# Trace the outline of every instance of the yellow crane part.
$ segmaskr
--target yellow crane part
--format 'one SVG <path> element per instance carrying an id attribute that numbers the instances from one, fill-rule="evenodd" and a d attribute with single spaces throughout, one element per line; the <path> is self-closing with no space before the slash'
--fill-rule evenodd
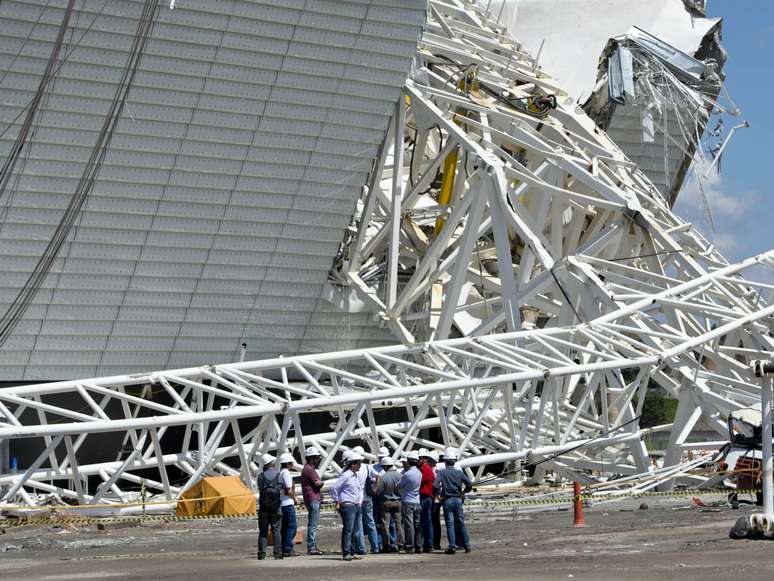
<path id="1" fill-rule="evenodd" d="M 452 152 L 448 154 L 444 161 L 441 189 L 440 189 L 438 201 L 439 205 L 447 205 L 450 203 L 455 181 L 455 176 L 458 157 L 458 150 L 456 147 Z M 445 222 L 444 218 L 437 218 L 433 234 L 437 237 L 441 231 Z"/>

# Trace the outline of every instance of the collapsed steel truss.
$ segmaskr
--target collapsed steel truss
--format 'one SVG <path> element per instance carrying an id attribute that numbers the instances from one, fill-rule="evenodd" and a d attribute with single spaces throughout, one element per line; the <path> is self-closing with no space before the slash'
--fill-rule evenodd
<path id="1" fill-rule="evenodd" d="M 723 433 L 722 416 L 759 400 L 759 388 L 743 359 L 771 345 L 773 306 L 741 310 L 736 303 L 752 289 L 769 288 L 737 277 L 743 269 L 763 262 L 774 266 L 774 252 L 682 282 L 664 276 L 650 279 L 651 292 L 607 314 L 580 325 L 390 347 L 11 388 L 0 390 L 1 437 L 40 442 L 40 453 L 23 473 L 0 475 L 4 501 L 20 500 L 33 504 L 29 491 L 54 493 L 88 503 L 128 499 L 122 483 L 135 487 L 142 481 L 171 500 L 205 474 L 236 474 L 252 486 L 260 453 L 290 449 L 303 461 L 305 446 L 316 445 L 324 453 L 320 471 L 328 477 L 339 472 L 339 452 L 362 440 L 373 454 L 385 443 L 395 458 L 413 447 L 441 448 L 451 444 L 463 449 L 469 467 L 516 460 L 550 458 L 549 466 L 561 471 L 593 470 L 633 475 L 651 469 L 637 418 L 651 378 L 680 396 L 678 416 L 672 431 L 671 462 L 676 462 L 695 421 L 703 414 Z M 114 461 L 91 464 L 79 462 L 79 452 L 90 438 L 99 440 L 105 433 L 120 433 L 128 446 Z M 331 424 L 323 429 L 311 428 L 322 412 Z M 67 407 L 46 402 L 67 396 Z M 184 476 L 176 487 L 168 470 Z M 184 429 L 170 440 L 169 434 L 176 425 Z M 675 327 L 664 322 L 675 317 Z"/>
<path id="2" fill-rule="evenodd" d="M 127 500 L 140 481 L 170 500 L 206 474 L 237 474 L 252 487 L 260 453 L 290 449 L 303 461 L 304 447 L 313 443 L 323 451 L 322 473 L 328 478 L 340 471 L 340 450 L 364 442 L 372 455 L 384 444 L 395 458 L 413 447 L 461 447 L 467 467 L 481 474 L 488 464 L 545 458 L 545 466 L 566 473 L 592 471 L 633 475 L 653 471 L 638 421 L 649 383 L 654 381 L 680 400 L 674 424 L 656 429 L 671 431 L 665 467 L 675 466 L 699 417 L 724 437 L 726 414 L 759 401 L 759 387 L 750 374 L 748 361 L 774 349 L 771 286 L 740 278 L 749 266 L 774 266 L 774 252 L 732 266 L 689 224 L 677 217 L 650 182 L 530 58 L 473 4 L 430 2 L 427 30 L 351 230 L 331 273 L 337 284 L 355 291 L 405 345 L 4 389 L 0 390 L 0 436 L 39 445 L 36 459 L 20 473 L 0 475 L 1 501 L 35 503 L 34 492 L 55 493 L 87 503 Z M 109 433 L 123 440 L 114 460 L 89 464 L 82 451 Z"/>

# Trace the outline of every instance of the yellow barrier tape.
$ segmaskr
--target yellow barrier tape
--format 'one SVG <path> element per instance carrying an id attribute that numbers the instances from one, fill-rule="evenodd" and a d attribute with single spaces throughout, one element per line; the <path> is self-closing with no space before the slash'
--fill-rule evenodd
<path id="1" fill-rule="evenodd" d="M 570 504 L 576 500 L 617 500 L 629 498 L 656 497 L 676 497 L 718 494 L 748 494 L 761 492 L 761 489 L 746 489 L 742 490 L 726 489 L 689 489 L 674 491 L 653 491 L 629 492 L 620 494 L 598 495 L 583 494 L 577 497 L 572 496 L 561 498 L 521 498 L 497 500 L 469 501 L 467 507 L 478 509 L 493 509 L 502 507 Z M 254 512 L 249 514 L 184 516 L 166 515 L 136 515 L 121 517 L 70 517 L 66 516 L 30 517 L 0 520 L 0 527 L 8 527 L 73 524 L 73 525 L 106 524 L 120 522 L 171 522 L 205 520 L 238 519 L 254 519 L 258 516 Z M 91 508 L 88 505 L 70 507 L 58 506 L 40 508 L 56 509 L 79 508 Z M 332 503 L 321 506 L 321 511 L 332 512 L 336 509 Z M 112 507 L 128 506 L 124 505 L 108 505 Z"/>

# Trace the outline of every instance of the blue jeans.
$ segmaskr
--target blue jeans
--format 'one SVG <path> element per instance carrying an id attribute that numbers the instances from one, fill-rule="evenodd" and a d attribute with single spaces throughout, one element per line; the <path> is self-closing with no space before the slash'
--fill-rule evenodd
<path id="1" fill-rule="evenodd" d="M 319 524 L 320 512 L 320 501 L 312 501 L 307 505 L 308 515 L 307 546 L 308 553 L 317 549 L 317 529 Z"/>
<path id="2" fill-rule="evenodd" d="M 380 545 L 373 513 L 373 501 L 372 497 L 365 497 L 361 506 L 362 518 L 362 525 L 358 533 L 358 553 L 363 554 L 366 552 L 365 547 L 365 535 L 367 533 L 372 552 L 376 553 L 380 551 Z"/>
<path id="3" fill-rule="evenodd" d="M 425 496 L 421 496 L 420 503 L 421 514 L 420 519 L 423 538 L 423 550 L 428 551 L 433 549 L 433 527 L 432 518 L 433 500 L 431 496 Z"/>
<path id="4" fill-rule="evenodd" d="M 342 529 L 341 540 L 342 556 L 354 555 L 357 542 L 357 524 L 361 523 L 361 506 L 351 503 L 342 503 L 339 512 L 342 519 Z"/>
<path id="5" fill-rule="evenodd" d="M 465 549 L 470 549 L 470 543 L 468 533 L 465 525 L 463 507 L 462 502 L 460 498 L 447 498 L 443 500 L 443 508 L 449 546 L 449 549 L 457 549 L 457 541 L 455 528 L 457 528 L 462 537 L 462 542 Z"/>
<path id="6" fill-rule="evenodd" d="M 293 552 L 294 544 L 294 540 L 297 530 L 297 524 L 295 506 L 293 505 L 281 506 L 282 512 L 282 549 L 284 554 Z"/>

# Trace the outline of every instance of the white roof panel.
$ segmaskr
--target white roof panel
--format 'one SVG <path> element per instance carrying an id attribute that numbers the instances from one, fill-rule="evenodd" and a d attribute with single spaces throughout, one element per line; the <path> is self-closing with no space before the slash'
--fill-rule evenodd
<path id="1" fill-rule="evenodd" d="M 259 358 L 331 348 L 332 341 L 342 348 L 390 340 L 368 316 L 341 313 L 320 298 L 329 270 L 387 125 L 425 19 L 425 0 L 343 2 L 324 0 L 214 2 L 187 0 L 171 11 L 163 3 L 110 149 L 89 198 L 33 304 L 0 354 L 0 381 L 66 378 L 128 372 L 152 368 L 234 360 L 242 340 L 248 343 L 248 357 Z M 0 309 L 8 308 L 42 252 L 75 188 L 96 140 L 128 54 L 142 6 L 141 0 L 96 0 L 74 13 L 63 51 L 66 58 L 49 88 L 36 119 L 35 133 L 16 168 L 0 219 Z M 0 125 L 9 129 L 0 138 L 0 157 L 7 157 L 50 54 L 66 1 L 52 0 L 44 7 L 34 0 L 10 0 L 0 5 Z"/>

